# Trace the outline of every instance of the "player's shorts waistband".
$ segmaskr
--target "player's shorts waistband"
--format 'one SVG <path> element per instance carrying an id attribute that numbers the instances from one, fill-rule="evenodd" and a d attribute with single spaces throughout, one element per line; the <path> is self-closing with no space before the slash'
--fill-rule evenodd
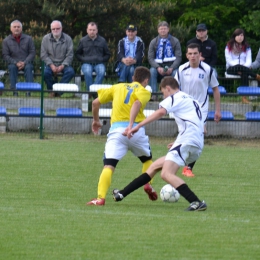
<path id="1" fill-rule="evenodd" d="M 111 131 L 115 129 L 120 127 L 124 127 L 124 128 L 128 127 L 129 123 L 130 122 L 115 122 L 111 125 L 110 130 Z M 134 123 L 133 126 L 134 127 L 139 123 Z"/>

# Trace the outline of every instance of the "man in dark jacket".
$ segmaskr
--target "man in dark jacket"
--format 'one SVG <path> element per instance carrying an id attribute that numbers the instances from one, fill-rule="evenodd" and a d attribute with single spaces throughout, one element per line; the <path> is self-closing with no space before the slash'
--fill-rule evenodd
<path id="1" fill-rule="evenodd" d="M 10 79 L 11 89 L 15 90 L 17 81 L 18 74 L 19 70 L 24 72 L 25 80 L 27 82 L 33 82 L 33 61 L 35 57 L 35 48 L 34 43 L 31 36 L 22 33 L 22 24 L 19 20 L 14 20 L 10 26 L 11 34 L 4 39 L 2 45 L 2 52 L 3 58 L 8 64 L 9 75 Z M 13 95 L 17 97 L 18 93 L 14 91 Z M 31 95 L 27 91 L 27 96 Z"/>
<path id="2" fill-rule="evenodd" d="M 192 39 L 187 42 L 187 46 L 191 43 L 195 43 L 199 45 L 200 47 L 201 56 L 200 60 L 203 61 L 212 67 L 216 73 L 215 67 L 217 62 L 217 47 L 216 43 L 212 40 L 208 38 L 208 32 L 206 24 L 200 24 L 197 26 L 196 33 L 196 37 Z M 215 74 L 216 76 L 218 75 L 216 74 Z"/>
<path id="3" fill-rule="evenodd" d="M 105 74 L 106 69 L 105 65 L 108 61 L 111 55 L 109 50 L 107 44 L 106 40 L 98 34 L 98 27 L 96 23 L 90 22 L 87 26 L 87 35 L 81 39 L 78 46 L 75 54 L 78 60 L 82 63 L 81 70 L 84 75 L 85 79 L 86 86 L 86 90 L 89 91 L 89 86 L 94 82 L 92 77 L 93 71 L 96 73 L 96 78 L 94 84 L 102 84 Z"/>
<path id="4" fill-rule="evenodd" d="M 135 68 L 142 65 L 142 61 L 144 56 L 145 47 L 144 43 L 141 38 L 137 36 L 137 28 L 134 24 L 129 24 L 126 29 L 126 37 L 125 37 L 119 41 L 118 45 L 117 60 L 116 72 L 118 73 L 119 77 L 119 82 L 126 82 L 131 83 Z"/>

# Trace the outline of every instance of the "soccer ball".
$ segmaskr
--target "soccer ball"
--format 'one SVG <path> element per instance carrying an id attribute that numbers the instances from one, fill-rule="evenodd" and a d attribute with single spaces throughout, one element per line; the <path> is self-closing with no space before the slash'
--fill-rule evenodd
<path id="1" fill-rule="evenodd" d="M 173 187 L 169 184 L 165 184 L 167 185 L 163 186 L 160 192 L 160 197 L 163 202 L 168 202 L 173 203 L 178 201 L 180 197 L 180 195 L 178 191 Z"/>

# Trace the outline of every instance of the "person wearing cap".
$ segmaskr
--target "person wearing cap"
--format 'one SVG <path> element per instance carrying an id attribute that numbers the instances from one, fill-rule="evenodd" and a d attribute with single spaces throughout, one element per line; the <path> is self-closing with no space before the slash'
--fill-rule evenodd
<path id="1" fill-rule="evenodd" d="M 118 74 L 119 78 L 118 82 L 126 82 L 131 83 L 135 68 L 142 65 L 142 61 L 144 56 L 145 47 L 144 43 L 141 38 L 137 36 L 137 27 L 133 24 L 129 24 L 126 28 L 126 37 L 125 37 L 118 42 L 117 59 L 116 65 L 115 66 L 115 70 Z"/>
<path id="2" fill-rule="evenodd" d="M 4 61 L 6 61 L 8 65 L 9 76 L 11 85 L 11 89 L 14 91 L 13 94 L 14 96 L 18 96 L 18 92 L 15 91 L 18 76 L 18 72 L 23 71 L 26 82 L 33 82 L 33 62 L 36 54 L 35 50 L 35 46 L 32 37 L 26 34 L 22 33 L 22 24 L 19 20 L 15 20 L 11 22 L 10 27 L 11 34 L 4 39 L 2 43 L 2 54 Z M 26 96 L 30 96 L 30 92 L 26 92 Z"/>
<path id="3" fill-rule="evenodd" d="M 95 72 L 96 76 L 94 84 L 102 84 L 105 74 L 106 69 L 106 65 L 111 55 L 106 41 L 103 37 L 98 34 L 98 25 L 94 22 L 88 23 L 86 31 L 87 35 L 83 37 L 80 41 L 75 54 L 76 58 L 82 63 L 81 70 L 84 75 L 86 86 L 86 90 L 89 91 L 89 86 L 93 84 L 93 72 Z"/>
<path id="4" fill-rule="evenodd" d="M 215 68 L 217 61 L 217 47 L 216 43 L 212 40 L 208 38 L 208 32 L 206 24 L 202 23 L 200 24 L 198 24 L 196 30 L 196 37 L 192 39 L 187 42 L 187 46 L 192 43 L 195 43 L 199 45 L 200 47 L 201 55 L 200 60 L 206 63 L 211 66 L 214 70 L 216 74 L 215 74 L 217 77 L 217 73 L 215 69 Z"/>
<path id="5" fill-rule="evenodd" d="M 150 43 L 148 51 L 148 60 L 151 67 L 150 69 L 151 75 L 150 85 L 153 93 L 157 91 L 157 82 L 160 82 L 164 76 L 174 76 L 180 64 L 182 59 L 182 55 L 181 46 L 179 40 L 175 37 L 169 34 L 169 25 L 166 21 L 162 21 L 157 26 L 159 35 L 153 39 Z M 154 96 L 152 96 L 152 100 L 155 100 L 157 98 Z"/>

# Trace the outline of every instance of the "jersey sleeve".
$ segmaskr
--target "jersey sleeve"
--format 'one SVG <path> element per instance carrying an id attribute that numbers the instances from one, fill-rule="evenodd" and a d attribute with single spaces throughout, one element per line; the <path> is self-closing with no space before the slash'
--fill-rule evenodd
<path id="1" fill-rule="evenodd" d="M 112 102 L 113 98 L 113 95 L 114 89 L 112 86 L 111 88 L 101 89 L 100 89 L 97 91 L 99 100 L 100 103 L 103 104 L 110 102 Z"/>
<path id="2" fill-rule="evenodd" d="M 145 107 L 147 103 L 148 103 L 151 98 L 151 93 L 143 87 L 139 87 L 138 90 L 135 91 L 133 95 L 133 98 L 134 96 L 135 100 L 139 100 L 141 103 L 143 107 Z"/>

